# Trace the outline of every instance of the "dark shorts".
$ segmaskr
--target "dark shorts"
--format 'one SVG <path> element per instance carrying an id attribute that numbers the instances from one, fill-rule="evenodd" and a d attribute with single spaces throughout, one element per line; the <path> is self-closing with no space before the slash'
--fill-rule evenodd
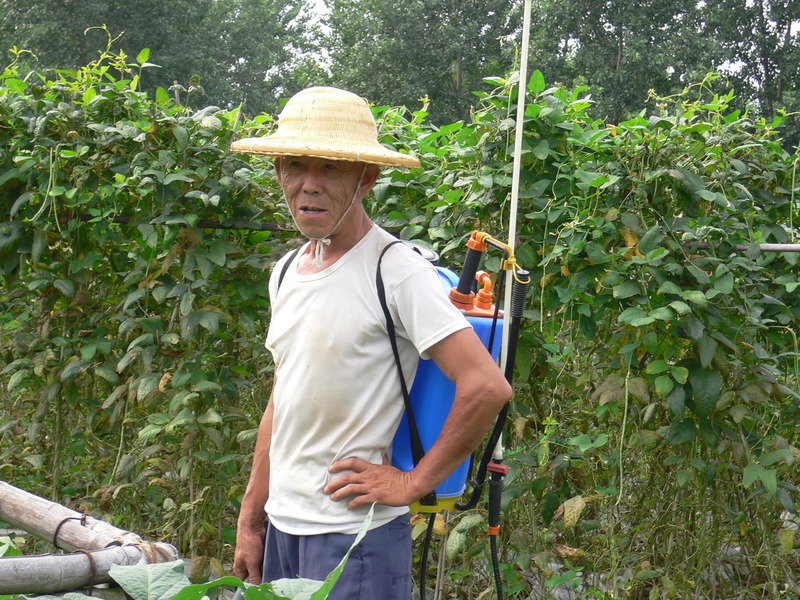
<path id="1" fill-rule="evenodd" d="M 368 532 L 352 552 L 341 576 L 328 597 L 329 600 L 409 600 L 411 596 L 411 571 L 412 567 L 411 532 L 408 513 L 382 526 Z M 356 535 L 328 534 L 305 536 L 296 536 L 283 533 L 268 524 L 266 537 L 263 576 L 265 582 L 283 578 L 300 577 L 322 581 L 339 563 L 355 539 Z"/>

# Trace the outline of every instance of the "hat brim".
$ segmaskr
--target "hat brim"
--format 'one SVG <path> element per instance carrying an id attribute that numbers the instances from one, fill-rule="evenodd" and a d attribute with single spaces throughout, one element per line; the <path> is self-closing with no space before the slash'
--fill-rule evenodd
<path id="1" fill-rule="evenodd" d="M 231 143 L 231 150 L 244 153 L 277 157 L 282 156 L 302 156 L 334 160 L 341 160 L 404 168 L 417 168 L 422 165 L 416 157 L 390 150 L 382 146 L 358 147 L 351 147 L 338 145 L 334 147 L 323 143 L 311 143 L 290 138 L 267 136 L 266 137 L 246 138 Z"/>

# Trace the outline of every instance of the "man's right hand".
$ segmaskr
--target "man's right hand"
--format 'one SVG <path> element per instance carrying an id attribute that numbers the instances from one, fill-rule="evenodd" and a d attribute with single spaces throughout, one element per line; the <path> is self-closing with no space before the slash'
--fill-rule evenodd
<path id="1" fill-rule="evenodd" d="M 241 517 L 237 526 L 237 534 L 233 566 L 233 571 L 235 576 L 248 583 L 257 584 L 262 583 L 262 569 L 264 553 L 264 543 L 266 529 L 264 519 L 257 523 L 243 523 Z"/>

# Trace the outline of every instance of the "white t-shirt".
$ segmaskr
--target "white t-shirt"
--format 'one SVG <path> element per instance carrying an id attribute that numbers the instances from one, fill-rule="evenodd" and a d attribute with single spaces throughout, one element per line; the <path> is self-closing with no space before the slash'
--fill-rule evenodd
<path id="1" fill-rule="evenodd" d="M 405 406 L 384 318 L 377 293 L 375 276 L 378 258 L 384 247 L 396 238 L 375 226 L 349 251 L 326 270 L 310 275 L 297 274 L 295 258 L 278 289 L 278 276 L 287 257 L 278 262 L 269 283 L 272 315 L 266 342 L 275 362 L 274 416 L 270 454 L 270 495 L 265 509 L 274 527 L 293 536 L 338 532 L 352 535 L 358 531 L 369 507 L 350 511 L 346 500 L 334 501 L 322 490 L 333 476 L 327 470 L 334 461 L 354 456 L 379 465 L 388 453 Z M 427 359 L 426 350 L 447 336 L 471 325 L 447 298 L 436 270 L 423 258 L 405 245 L 395 244 L 384 256 L 381 267 L 387 302 L 395 324 L 402 367 L 410 389 L 420 356 Z M 378 527 L 407 512 L 407 507 L 376 506 L 372 527 Z"/>

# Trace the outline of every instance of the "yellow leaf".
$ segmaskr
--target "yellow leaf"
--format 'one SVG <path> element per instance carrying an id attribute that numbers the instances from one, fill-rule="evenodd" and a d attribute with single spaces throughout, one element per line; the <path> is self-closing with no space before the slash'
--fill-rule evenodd
<path id="1" fill-rule="evenodd" d="M 514 426 L 516 437 L 518 440 L 522 439 L 525 427 L 528 421 L 527 417 L 518 417 L 514 422 Z"/>
<path id="2" fill-rule="evenodd" d="M 579 495 L 568 500 L 563 503 L 564 509 L 564 524 L 566 528 L 573 528 L 578 523 L 581 512 L 586 505 L 585 500 Z"/>
<path id="3" fill-rule="evenodd" d="M 794 541 L 796 530 L 790 529 L 782 529 L 779 534 L 779 540 L 782 552 L 784 556 L 788 556 L 793 551 Z"/>
<path id="4" fill-rule="evenodd" d="M 627 228 L 623 228 L 622 233 L 625 244 L 628 248 L 635 248 L 639 238 L 637 234 Z"/>
<path id="5" fill-rule="evenodd" d="M 553 553 L 559 558 L 565 558 L 574 560 L 583 558 L 586 556 L 586 552 L 579 548 L 573 548 L 560 544 L 556 544 L 553 548 Z"/>

